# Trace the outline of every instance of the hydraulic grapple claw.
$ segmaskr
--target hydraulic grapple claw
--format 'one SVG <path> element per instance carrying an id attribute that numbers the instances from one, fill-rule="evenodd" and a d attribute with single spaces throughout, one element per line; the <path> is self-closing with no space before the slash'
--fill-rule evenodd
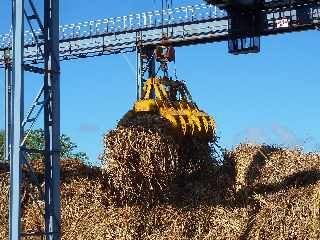
<path id="1" fill-rule="evenodd" d="M 143 94 L 140 100 L 137 101 L 134 106 L 134 110 L 136 113 L 143 112 L 155 112 L 159 114 L 169 121 L 173 129 L 175 129 L 183 135 L 195 135 L 209 137 L 214 137 L 216 128 L 214 120 L 206 113 L 200 110 L 192 100 L 191 96 L 184 83 L 177 80 L 172 80 L 166 77 L 162 78 L 151 78 L 146 81 Z"/>

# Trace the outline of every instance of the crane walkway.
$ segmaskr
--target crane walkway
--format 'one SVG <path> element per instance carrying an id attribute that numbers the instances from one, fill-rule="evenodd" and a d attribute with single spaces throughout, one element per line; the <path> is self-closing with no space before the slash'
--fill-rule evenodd
<path id="1" fill-rule="evenodd" d="M 65 60 L 131 52 L 136 50 L 137 46 L 144 45 L 155 45 L 160 43 L 164 39 L 173 46 L 181 46 L 228 40 L 232 37 L 229 30 L 229 17 L 226 11 L 212 5 L 198 4 L 199 5 L 176 7 L 178 8 L 132 14 L 125 16 L 107 18 L 60 26 L 60 60 Z M 258 11 L 263 20 L 259 35 L 267 35 L 313 29 L 317 29 L 320 25 L 320 1 L 270 1 L 264 4 Z M 43 48 L 42 35 L 41 31 L 37 30 L 34 37 L 33 31 L 26 31 L 24 35 L 25 41 L 24 48 L 25 62 L 34 64 L 42 62 L 41 48 Z M 0 35 L 0 66 L 4 66 L 5 56 L 12 47 L 12 32 L 6 34 Z"/>

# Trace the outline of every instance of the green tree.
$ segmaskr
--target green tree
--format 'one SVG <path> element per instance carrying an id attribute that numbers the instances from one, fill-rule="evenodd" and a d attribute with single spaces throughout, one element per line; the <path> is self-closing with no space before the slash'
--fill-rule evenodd
<path id="1" fill-rule="evenodd" d="M 73 158 L 78 159 L 83 161 L 87 161 L 89 159 L 88 158 L 87 154 L 78 150 L 78 146 L 71 140 L 71 138 L 64 134 L 62 134 L 60 138 L 61 150 L 61 158 L 64 159 Z M 30 149 L 40 149 L 38 150 L 44 149 L 44 131 L 41 129 L 37 129 L 39 130 L 34 130 L 30 132 L 26 141 L 26 147 Z M 5 136 L 4 131 L 0 131 L 0 160 L 4 161 L 4 142 Z M 41 154 L 35 154 L 34 153 L 33 158 L 42 158 Z"/>

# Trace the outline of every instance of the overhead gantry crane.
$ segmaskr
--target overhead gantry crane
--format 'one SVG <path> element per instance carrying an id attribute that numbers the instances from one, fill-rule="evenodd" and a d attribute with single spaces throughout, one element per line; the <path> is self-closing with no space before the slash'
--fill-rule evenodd
<path id="1" fill-rule="evenodd" d="M 320 25 L 320 1 L 306 0 L 206 0 L 211 4 L 201 4 L 174 8 L 169 6 L 160 10 L 59 26 L 59 0 L 44 0 L 44 7 L 43 16 L 39 15 L 33 0 L 13 0 L 13 29 L 9 33 L 0 35 L 0 65 L 5 71 L 5 107 L 6 146 L 5 157 L 10 163 L 10 240 L 19 240 L 24 237 L 42 236 L 48 239 L 61 239 L 60 182 L 59 136 L 60 132 L 60 90 L 59 79 L 60 69 L 59 62 L 68 60 L 131 52 L 136 52 L 139 57 L 139 79 L 140 87 L 146 79 L 155 75 L 155 63 L 154 50 L 159 44 L 176 47 L 222 41 L 227 41 L 229 53 L 234 54 L 256 53 L 260 51 L 260 37 L 270 35 L 318 29 Z M 31 180 L 37 187 L 33 194 L 34 198 L 45 202 L 45 209 L 43 213 L 45 225 L 41 231 L 21 232 L 21 186 Z M 30 72 L 43 77 L 43 84 L 28 113 L 24 114 L 24 71 Z M 31 129 L 39 118 L 43 113 L 45 137 L 45 149 L 27 149 L 25 142 Z M 33 153 L 43 153 L 45 161 L 45 189 L 41 187 L 28 159 Z M 25 31 L 25 20 L 29 30 Z M 22 165 L 28 170 L 22 172 Z"/>
<path id="2" fill-rule="evenodd" d="M 101 19 L 59 26 L 59 52 L 60 60 L 67 60 L 135 51 L 138 42 L 146 46 L 157 45 L 165 35 L 172 46 L 182 46 L 221 41 L 228 41 L 230 53 L 245 53 L 254 47 L 259 52 L 259 41 L 250 41 L 250 37 L 256 37 L 315 29 L 319 28 L 319 2 L 314 0 L 279 0 L 277 1 L 261 2 L 253 7 L 246 9 L 227 6 L 223 8 L 212 5 L 200 4 L 192 6 L 186 6 L 169 9 L 132 14 L 126 16 Z M 35 28 L 24 33 L 24 43 L 25 53 L 24 58 L 26 62 L 38 63 L 43 60 L 38 48 L 44 44 L 41 29 Z M 5 51 L 12 49 L 12 38 L 13 32 L 0 35 L 0 65 L 4 64 Z M 242 39 L 242 45 L 236 42 Z"/>

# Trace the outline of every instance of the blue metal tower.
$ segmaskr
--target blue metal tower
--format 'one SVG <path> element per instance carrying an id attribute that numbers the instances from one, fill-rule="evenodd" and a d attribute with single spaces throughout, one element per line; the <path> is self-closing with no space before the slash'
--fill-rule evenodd
<path id="1" fill-rule="evenodd" d="M 12 81 L 11 78 L 11 68 L 10 53 L 6 57 L 6 134 L 7 138 L 6 143 L 6 158 L 10 160 L 10 205 L 9 236 L 11 240 L 19 240 L 23 237 L 42 236 L 46 239 L 55 240 L 60 239 L 61 232 L 60 215 L 60 147 L 59 143 L 60 131 L 60 88 L 59 77 L 60 73 L 59 58 L 59 0 L 44 0 L 43 18 L 41 19 L 32 0 L 13 0 L 13 38 Z M 39 211 L 42 212 L 45 224 L 41 230 L 26 232 L 22 232 L 21 227 L 21 198 L 22 184 L 31 182 L 37 187 L 37 191 L 32 192 L 31 188 L 29 189 L 32 199 L 43 201 L 45 206 L 44 213 L 39 206 Z M 25 118 L 24 109 L 24 71 L 28 71 L 43 77 L 43 85 L 35 99 Z M 25 20 L 34 36 L 36 47 L 43 59 L 42 67 L 35 63 L 26 64 L 24 60 L 24 38 Z M 43 112 L 45 145 L 44 149 L 28 149 L 26 145 L 26 141 L 32 128 L 38 119 Z M 29 161 L 29 156 L 35 153 L 42 153 L 45 169 L 45 183 L 44 192 L 40 185 L 40 181 L 34 171 L 32 165 Z M 38 28 L 42 31 L 39 35 L 34 33 Z M 39 41 L 44 42 L 40 47 Z M 27 170 L 22 171 L 23 165 Z M 28 11 L 26 4 L 31 10 Z"/>

